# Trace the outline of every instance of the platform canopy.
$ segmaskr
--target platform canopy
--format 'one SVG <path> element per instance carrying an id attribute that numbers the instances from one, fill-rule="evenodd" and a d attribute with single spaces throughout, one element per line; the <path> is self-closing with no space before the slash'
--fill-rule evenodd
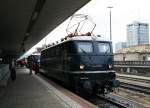
<path id="1" fill-rule="evenodd" d="M 23 50 L 27 50 L 26 51 L 38 42 L 43 38 L 56 27 L 78 10 L 83 6 L 91 0 L 1 0 L 0 3 L 0 54 L 2 54 L 2 52 L 7 52 L 7 54 L 11 54 L 15 55 L 22 52 Z"/>

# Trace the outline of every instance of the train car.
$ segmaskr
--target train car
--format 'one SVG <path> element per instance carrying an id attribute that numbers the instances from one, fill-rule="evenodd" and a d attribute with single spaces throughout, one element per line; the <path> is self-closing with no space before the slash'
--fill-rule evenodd
<path id="1" fill-rule="evenodd" d="M 39 54 L 33 54 L 28 56 L 27 61 L 27 67 L 29 67 L 29 62 L 32 62 L 33 65 L 38 64 L 40 68 L 40 56 L 42 56 L 38 53 Z"/>
<path id="2" fill-rule="evenodd" d="M 23 59 L 19 59 L 16 61 L 16 65 L 20 67 L 28 66 L 27 65 L 27 63 L 26 58 L 21 58 Z"/>
<path id="3" fill-rule="evenodd" d="M 41 52 L 41 68 L 43 72 L 49 76 L 58 80 L 62 82 L 66 85 L 76 90 L 78 93 L 82 90 L 89 91 L 87 92 L 94 93 L 98 93 L 102 94 L 103 93 L 107 93 L 113 90 L 113 88 L 118 87 L 119 85 L 119 81 L 115 80 L 116 76 L 114 69 L 113 62 L 113 53 L 112 42 L 108 41 L 101 40 L 100 37 L 97 37 L 93 38 L 93 36 L 87 35 L 81 35 L 83 36 L 75 35 L 70 36 L 70 35 L 64 39 L 64 42 L 62 39 L 62 42 L 57 44 L 58 45 L 53 45 L 45 49 Z"/>

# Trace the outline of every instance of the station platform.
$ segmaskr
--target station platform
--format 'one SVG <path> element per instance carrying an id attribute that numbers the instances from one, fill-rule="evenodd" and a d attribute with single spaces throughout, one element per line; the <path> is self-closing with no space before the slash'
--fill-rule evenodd
<path id="1" fill-rule="evenodd" d="M 81 98 L 77 96 L 76 95 L 77 99 L 75 99 L 75 100 L 64 93 L 62 92 L 62 88 L 59 89 L 54 87 L 54 86 L 45 80 L 39 75 L 29 75 L 29 70 L 25 68 L 20 68 L 18 69 L 17 70 L 17 77 L 15 81 L 13 81 L 9 80 L 7 86 L 3 87 L 0 87 L 0 108 L 93 108 L 97 107 L 93 105 L 84 100 L 78 98 Z M 72 96 L 73 98 L 73 95 Z M 78 101 L 75 101 L 76 100 Z M 81 102 L 82 101 L 84 102 Z"/>

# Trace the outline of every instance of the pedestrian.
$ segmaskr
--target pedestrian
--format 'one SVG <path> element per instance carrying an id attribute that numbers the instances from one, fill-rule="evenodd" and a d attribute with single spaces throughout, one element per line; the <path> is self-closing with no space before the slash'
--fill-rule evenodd
<path id="1" fill-rule="evenodd" d="M 35 61 L 33 68 L 35 72 L 35 74 L 39 73 L 39 65 L 37 61 Z"/>
<path id="2" fill-rule="evenodd" d="M 29 70 L 29 74 L 32 75 L 33 62 L 33 58 L 31 54 L 28 58 L 28 62 Z"/>
<path id="3" fill-rule="evenodd" d="M 9 68 L 10 72 L 10 76 L 12 81 L 16 80 L 16 74 L 15 61 L 13 58 L 12 60 L 10 60 Z"/>

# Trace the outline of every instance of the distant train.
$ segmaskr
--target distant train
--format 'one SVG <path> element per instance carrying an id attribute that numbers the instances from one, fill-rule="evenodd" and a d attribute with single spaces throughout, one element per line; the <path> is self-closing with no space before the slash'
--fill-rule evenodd
<path id="1" fill-rule="evenodd" d="M 35 64 L 38 64 L 40 68 L 40 54 L 39 53 L 37 54 L 33 54 L 28 56 L 27 61 L 27 62 L 26 66 L 29 67 L 29 62 L 32 62 L 33 67 Z M 33 68 L 33 70 L 34 70 L 34 69 Z"/>
<path id="2" fill-rule="evenodd" d="M 43 72 L 49 76 L 58 80 L 62 82 L 66 85 L 74 89 L 79 93 L 82 90 L 89 91 L 87 92 L 94 93 L 98 93 L 102 94 L 103 93 L 107 93 L 113 91 L 113 87 L 114 88 L 119 86 L 119 81 L 116 80 L 116 75 L 114 70 L 112 69 L 114 68 L 113 63 L 113 54 L 112 43 L 109 41 L 105 41 L 100 39 L 100 37 L 97 37 L 93 39 L 93 37 L 89 35 L 79 36 L 73 36 L 69 35 L 71 36 L 65 38 L 63 42 L 56 44 L 58 45 L 53 45 L 47 48 L 41 52 L 41 68 Z"/>

